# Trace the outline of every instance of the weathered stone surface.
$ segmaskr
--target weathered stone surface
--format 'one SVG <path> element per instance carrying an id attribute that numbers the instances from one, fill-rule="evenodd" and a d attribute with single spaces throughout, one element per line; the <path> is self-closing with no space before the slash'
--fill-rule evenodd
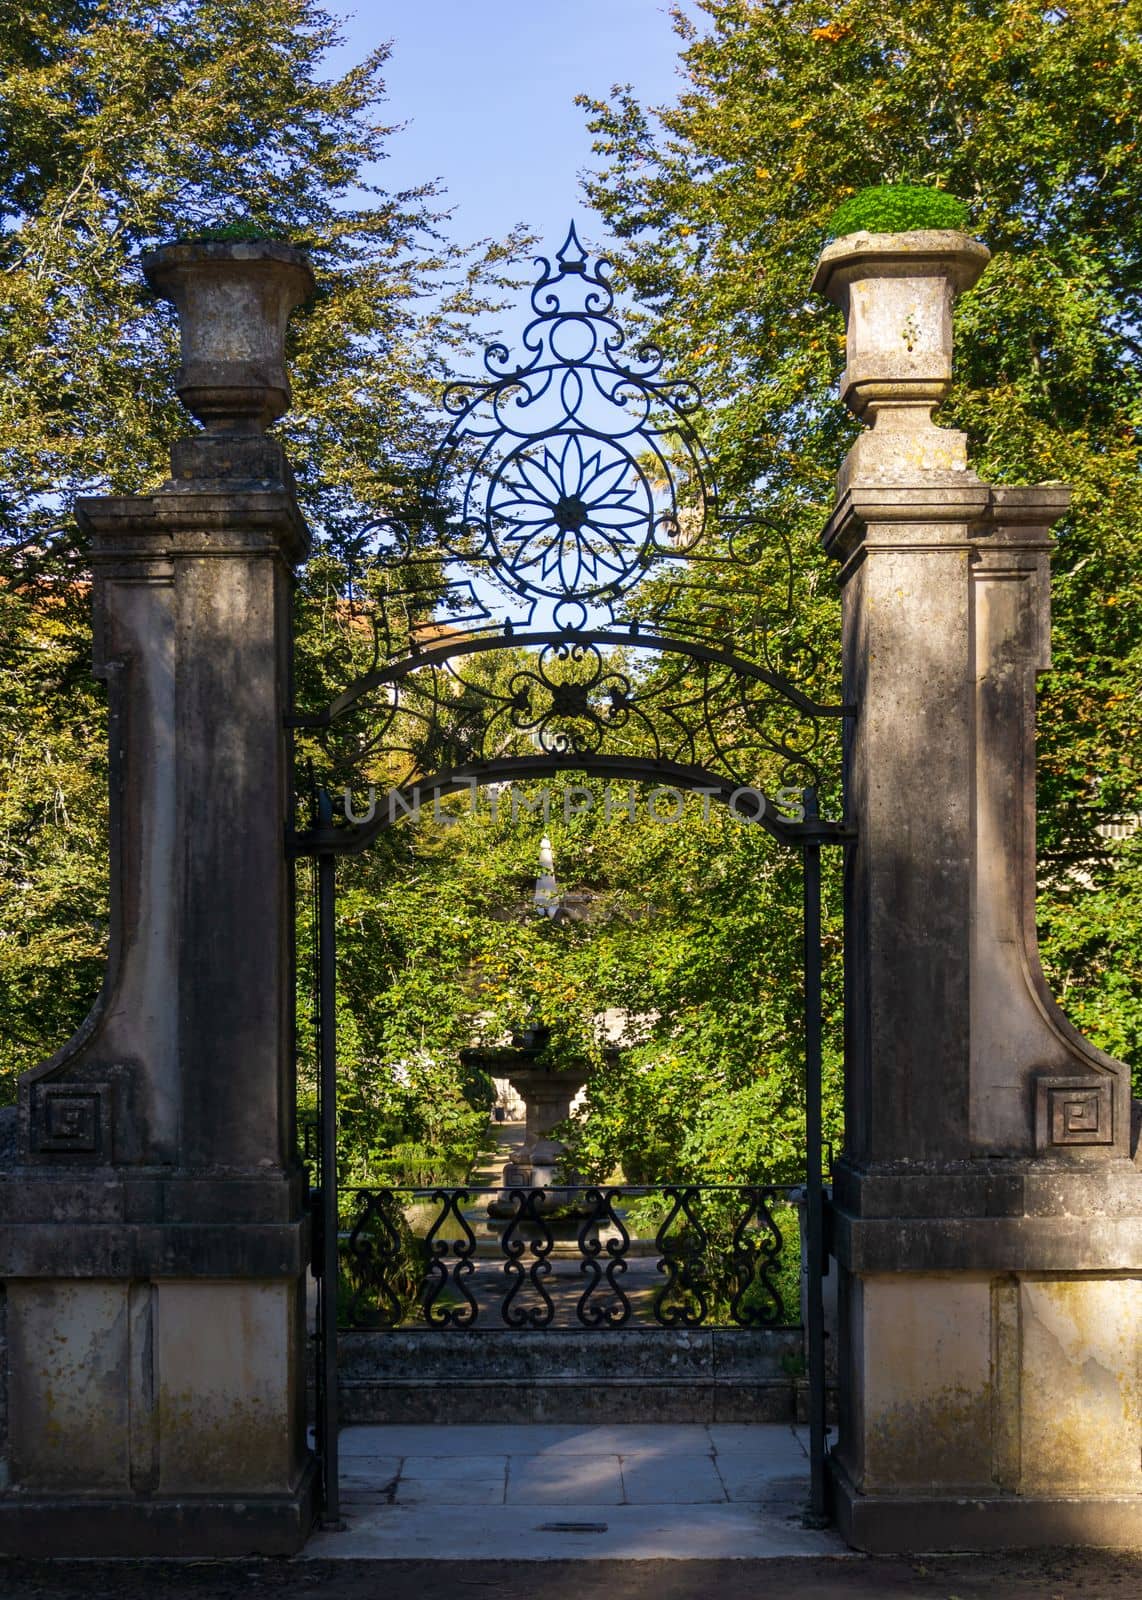
<path id="1" fill-rule="evenodd" d="M 1082 1546 L 1125 1550 L 1138 1548 L 1140 1497 L 1105 1494 L 1094 1496 L 967 1496 L 863 1495 L 857 1492 L 840 1467 L 834 1473 L 834 1505 L 838 1532 L 853 1547 L 871 1552 L 924 1553 L 939 1551 L 1011 1551 Z"/>
<path id="2" fill-rule="evenodd" d="M 243 1282 L 231 1284 L 192 1282 L 161 1284 L 156 1287 L 155 1330 L 156 1409 L 159 1459 L 158 1488 L 161 1493 L 281 1493 L 292 1489 L 300 1476 L 304 1452 L 301 1417 L 291 1400 L 297 1388 L 303 1346 L 297 1284 Z"/>
<path id="3" fill-rule="evenodd" d="M 991 256 L 985 245 L 956 230 L 919 230 L 895 234 L 854 233 L 832 242 L 821 254 L 812 287 L 842 308 L 847 318 L 846 367 L 841 380 L 841 397 L 858 417 L 910 429 L 914 422 L 903 413 L 915 407 L 924 420 L 947 393 L 951 384 L 953 345 L 952 310 L 955 298 L 978 280 Z"/>
<path id="4" fill-rule="evenodd" d="M 862 1165 L 1027 1156 L 1041 1150 L 1078 1162 L 1130 1155 L 1129 1074 L 1072 1028 L 1046 989 L 1038 959 L 1034 920 L 1034 678 L 1046 663 L 1048 524 L 1066 508 L 1066 493 L 1055 488 L 990 491 L 983 485 L 923 482 L 914 487 L 879 484 L 848 489 L 825 533 L 826 546 L 844 562 L 846 697 L 861 708 L 847 755 L 847 781 L 860 835 L 850 860 L 849 1156 Z M 1059 1089 L 1079 1097 L 1087 1083 L 1093 1107 L 1087 1125 L 1055 1137 L 1036 1110 L 1038 1095 Z"/>
<path id="5" fill-rule="evenodd" d="M 1125 1542 L 1133 1518 L 1142 1518 L 1142 1279 L 963 1274 L 938 1277 L 845 1275 L 847 1319 L 854 1329 L 850 1360 L 859 1367 L 843 1386 L 841 1442 L 833 1460 L 842 1532 L 864 1549 L 925 1549 L 947 1544 L 969 1548 L 1068 1542 Z"/>
<path id="6" fill-rule="evenodd" d="M 90 1493 L 0 1496 L 0 1550 L 4 1555 L 40 1559 L 61 1557 L 154 1557 L 211 1559 L 256 1556 L 292 1556 L 302 1549 L 314 1521 L 317 1489 L 315 1469 L 310 1463 L 296 1489 L 288 1495 L 202 1496 L 114 1498 Z"/>
<path id="7" fill-rule="evenodd" d="M 1021 1345 L 1020 1380 L 1020 1490 L 1024 1493 L 1142 1493 L 1142 1276 L 1131 1278 L 1030 1278 L 1019 1281 Z"/>
<path id="8" fill-rule="evenodd" d="M 864 1449 L 862 1487 L 866 1493 L 908 1491 L 967 1492 L 992 1483 L 991 1416 L 991 1287 L 987 1277 L 964 1274 L 936 1280 L 909 1276 L 863 1277 L 863 1369 Z"/>
<path id="9" fill-rule="evenodd" d="M 558 1378 L 591 1380 L 648 1378 L 685 1381 L 726 1376 L 773 1377 L 785 1374 L 785 1363 L 802 1352 L 801 1330 L 664 1329 L 646 1327 L 624 1330 L 471 1331 L 458 1334 L 424 1330 L 345 1333 L 339 1342 L 339 1369 L 345 1381 L 412 1379 L 445 1383 L 457 1375 L 458 1367 L 470 1361 L 482 1378 L 515 1380 Z"/>
<path id="10" fill-rule="evenodd" d="M 446 1385 L 431 1386 L 415 1381 L 346 1384 L 341 1391 L 341 1418 L 344 1423 L 436 1423 L 458 1425 L 486 1423 L 490 1418 L 507 1423 L 787 1423 L 806 1420 L 797 1387 L 789 1378 L 725 1383 L 698 1380 L 681 1384 L 669 1380 L 633 1379 L 592 1384 L 556 1378 L 533 1384 L 454 1378 Z"/>
<path id="11" fill-rule="evenodd" d="M 205 485 L 215 485 L 215 492 L 254 491 L 271 492 L 284 486 L 292 492 L 294 477 L 282 444 L 278 439 L 258 434 L 225 433 L 188 436 L 174 441 L 171 453 L 171 478 L 164 486 L 164 490 L 202 495 Z"/>
<path id="12" fill-rule="evenodd" d="M 978 1157 L 960 1162 L 915 1161 L 837 1170 L 832 1192 L 839 1211 L 853 1218 L 965 1219 L 974 1218 L 1071 1217 L 1121 1219 L 1135 1219 L 1142 1204 L 1142 1173 L 1135 1162 L 1108 1160 L 1080 1164 L 1068 1158 L 1027 1157 L 1022 1159 Z"/>
<path id="13" fill-rule="evenodd" d="M 59 1221 L 0 1228 L 0 1260 L 13 1278 L 96 1278 L 110 1276 L 160 1278 L 199 1276 L 219 1278 L 294 1278 L 304 1272 L 310 1258 L 309 1222 L 300 1219 L 290 1224 L 228 1223 L 168 1224 L 160 1222 L 121 1226 L 62 1225 Z"/>
<path id="14" fill-rule="evenodd" d="M 94 539 L 97 671 L 109 679 L 112 711 L 111 946 L 104 993 L 76 1037 L 20 1083 L 24 1160 L 53 1166 L 172 1165 L 269 1176 L 292 1160 L 288 981 L 289 873 L 282 847 L 286 824 L 287 755 L 283 728 L 292 559 L 306 549 L 305 529 L 285 489 L 262 493 L 175 495 L 86 502 L 80 512 Z M 79 1125 L 72 1139 L 50 1133 L 42 1108 L 46 1094 L 95 1097 L 91 1133 Z"/>
<path id="15" fill-rule="evenodd" d="M 1116 1219 L 1069 1217 L 989 1219 L 947 1217 L 855 1219 L 838 1212 L 832 1225 L 838 1259 L 852 1271 L 921 1273 L 976 1270 L 1007 1271 L 1081 1271 L 1142 1272 L 1142 1218 Z"/>
<path id="16" fill-rule="evenodd" d="M 126 1491 L 130 1484 L 130 1398 L 140 1351 L 131 1347 L 130 1287 L 126 1282 L 95 1281 L 70 1283 L 11 1282 L 8 1287 L 8 1317 L 11 1431 L 10 1477 L 23 1490 Z"/>
<path id="17" fill-rule="evenodd" d="M 159 295 L 175 304 L 179 313 L 182 363 L 175 387 L 185 406 L 213 432 L 262 430 L 289 407 L 290 391 L 284 363 L 284 335 L 291 311 L 314 293 L 315 281 L 305 255 L 289 246 L 272 241 L 244 242 L 189 242 L 162 247 L 144 256 L 142 266 L 148 281 Z"/>
<path id="18" fill-rule="evenodd" d="M 424 1330 L 345 1334 L 339 1342 L 341 1415 L 344 1422 L 486 1422 L 490 1417 L 509 1422 L 707 1422 L 794 1421 L 798 1414 L 798 1369 L 803 1345 L 800 1330 L 641 1329 L 611 1332 L 564 1329 L 541 1332 L 479 1331 L 453 1335 Z"/>

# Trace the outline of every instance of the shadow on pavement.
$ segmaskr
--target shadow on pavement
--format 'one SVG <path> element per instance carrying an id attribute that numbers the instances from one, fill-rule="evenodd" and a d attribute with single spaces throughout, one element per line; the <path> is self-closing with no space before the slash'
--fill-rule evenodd
<path id="1" fill-rule="evenodd" d="M 0 1595 L 6 1600 L 236 1600 L 263 1595 L 300 1600 L 442 1600 L 485 1593 L 499 1600 L 532 1600 L 539 1589 L 547 1600 L 759 1600 L 760 1595 L 789 1600 L 831 1600 L 835 1597 L 887 1597 L 892 1600 L 1132 1600 L 1142 1592 L 1142 1547 L 1135 1553 L 1064 1551 L 911 1558 L 776 1559 L 769 1561 L 401 1561 L 288 1562 L 279 1560 L 219 1562 L 122 1561 L 37 1563 L 0 1560 Z"/>

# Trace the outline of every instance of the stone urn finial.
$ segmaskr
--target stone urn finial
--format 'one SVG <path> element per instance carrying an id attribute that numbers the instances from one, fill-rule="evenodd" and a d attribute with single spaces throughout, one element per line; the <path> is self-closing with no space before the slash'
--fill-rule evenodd
<path id="1" fill-rule="evenodd" d="M 194 241 L 163 246 L 144 256 L 141 264 L 148 282 L 158 295 L 174 303 L 178 313 L 181 339 L 181 365 L 176 386 L 181 401 L 211 434 L 259 434 L 288 408 L 291 394 L 284 361 L 284 337 L 290 313 L 313 293 L 316 283 L 305 254 L 285 243 L 268 241 Z"/>
<path id="2" fill-rule="evenodd" d="M 951 389 L 953 352 L 952 307 L 958 295 L 974 285 L 991 257 L 986 245 L 957 230 L 934 229 L 895 233 L 854 233 L 828 244 L 819 259 L 812 287 L 841 308 L 847 317 L 846 364 L 840 383 L 841 398 L 855 415 L 872 425 L 872 433 L 859 439 L 850 458 L 848 476 L 858 467 L 863 475 L 966 468 L 966 442 L 960 433 L 935 427 L 931 414 Z"/>

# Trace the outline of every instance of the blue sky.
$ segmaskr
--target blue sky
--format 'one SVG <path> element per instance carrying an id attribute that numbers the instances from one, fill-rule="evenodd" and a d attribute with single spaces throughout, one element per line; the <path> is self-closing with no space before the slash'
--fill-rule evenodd
<path id="1" fill-rule="evenodd" d="M 631 81 L 643 102 L 662 103 L 677 95 L 677 40 L 665 0 L 388 0 L 370 5 L 363 0 L 343 25 L 347 44 L 329 58 L 330 71 L 342 70 L 386 38 L 394 42 L 387 72 L 388 119 L 409 124 L 392 141 L 378 181 L 391 191 L 438 178 L 447 190 L 446 204 L 456 209 L 450 232 L 457 243 L 505 233 L 518 221 L 530 225 L 552 251 L 560 245 L 572 214 L 582 225 L 587 215 L 576 176 L 593 162 L 584 112 L 573 104 L 578 91 L 603 98 L 613 83 Z M 343 7 L 333 0 L 328 9 L 343 16 Z M 597 226 L 588 221 L 586 231 L 598 236 Z"/>
<path id="2" fill-rule="evenodd" d="M 578 173 L 596 164 L 584 111 L 573 103 L 578 92 L 604 99 L 615 83 L 631 82 L 640 101 L 654 106 L 674 100 L 682 83 L 677 74 L 679 40 L 673 29 L 669 0 L 386 0 L 384 4 L 358 0 L 356 14 L 344 17 L 345 42 L 325 63 L 331 75 L 354 65 L 379 43 L 393 41 L 386 69 L 385 121 L 406 125 L 391 138 L 376 181 L 391 192 L 438 180 L 443 191 L 440 206 L 454 211 L 447 231 L 458 245 L 504 236 L 520 222 L 538 235 L 537 251 L 554 256 L 573 218 L 585 242 L 601 244 L 602 228 L 581 196 Z M 524 291 L 517 306 L 490 317 L 480 334 L 501 332 L 512 344 L 530 315 Z M 504 597 L 475 577 L 476 592 L 499 616 Z M 343 17 L 353 0 L 326 0 L 330 11 Z"/>

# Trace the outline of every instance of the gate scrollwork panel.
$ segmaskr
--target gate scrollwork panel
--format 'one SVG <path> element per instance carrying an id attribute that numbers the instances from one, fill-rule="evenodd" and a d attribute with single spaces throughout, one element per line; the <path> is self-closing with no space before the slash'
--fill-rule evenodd
<path id="1" fill-rule="evenodd" d="M 836 790 L 844 705 L 820 703 L 777 669 L 778 645 L 794 618 L 795 563 L 792 542 L 779 520 L 722 506 L 698 427 L 701 398 L 694 383 L 667 373 L 658 351 L 627 345 L 605 260 L 590 261 L 573 227 L 553 262 L 544 257 L 518 352 L 498 342 L 486 350 L 484 374 L 448 386 L 443 401 L 452 423 L 431 464 L 429 491 L 414 512 L 375 523 L 358 535 L 358 561 L 369 580 L 359 619 L 374 629 L 372 664 L 321 712 L 290 718 L 303 739 L 339 732 L 324 767 L 330 783 L 394 794 L 414 784 L 479 771 L 498 761 L 549 756 L 553 764 L 634 761 L 766 790 Z M 797 636 L 801 665 L 812 648 Z"/>

